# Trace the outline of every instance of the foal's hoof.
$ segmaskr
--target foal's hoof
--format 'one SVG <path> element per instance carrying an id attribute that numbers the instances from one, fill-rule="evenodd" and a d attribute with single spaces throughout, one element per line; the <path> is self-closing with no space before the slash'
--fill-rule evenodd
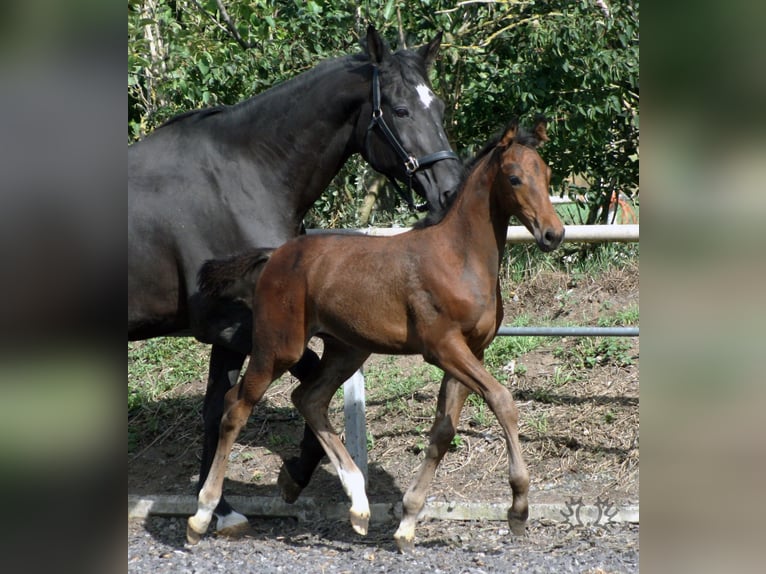
<path id="1" fill-rule="evenodd" d="M 285 464 L 283 464 L 277 482 L 281 492 L 281 495 L 284 501 L 291 504 L 297 500 L 303 489 L 291 476 Z"/>
<path id="2" fill-rule="evenodd" d="M 399 553 L 404 554 L 409 554 L 413 552 L 415 547 L 414 542 L 414 538 L 398 537 L 395 536 L 395 540 Z"/>
<path id="3" fill-rule="evenodd" d="M 350 518 L 351 524 L 353 528 L 358 534 L 362 535 L 366 535 L 368 531 L 369 517 L 370 517 L 369 512 L 362 512 L 354 511 L 354 509 L 351 509 L 350 514 Z"/>
<path id="4" fill-rule="evenodd" d="M 508 517 L 508 522 L 510 530 L 512 534 L 518 536 L 522 536 L 526 534 L 526 518 L 521 518 L 511 515 L 509 510 Z"/>
<path id="5" fill-rule="evenodd" d="M 187 528 L 186 537 L 188 544 L 192 545 L 196 545 L 200 541 L 202 536 L 205 532 L 207 528 L 201 528 L 195 524 L 194 515 L 188 519 L 187 524 Z"/>

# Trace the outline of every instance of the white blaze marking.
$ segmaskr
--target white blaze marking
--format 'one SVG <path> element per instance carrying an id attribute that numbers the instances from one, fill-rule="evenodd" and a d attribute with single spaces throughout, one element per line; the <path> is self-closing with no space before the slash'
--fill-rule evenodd
<path id="1" fill-rule="evenodd" d="M 421 101 L 426 109 L 430 106 L 431 103 L 434 99 L 434 95 L 428 87 L 424 84 L 419 84 L 416 89 Z"/>

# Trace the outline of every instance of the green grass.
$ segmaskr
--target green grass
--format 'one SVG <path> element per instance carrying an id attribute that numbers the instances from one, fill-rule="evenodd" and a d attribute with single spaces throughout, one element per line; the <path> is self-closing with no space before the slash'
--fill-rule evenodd
<path id="1" fill-rule="evenodd" d="M 201 344 L 191 338 L 157 338 L 128 344 L 128 407 L 129 411 L 156 401 L 178 386 L 193 380 L 206 378 L 209 355 L 209 346 Z"/>
<path id="2" fill-rule="evenodd" d="M 406 373 L 397 363 L 395 355 L 384 358 L 380 363 L 367 365 L 364 370 L 365 384 L 370 400 L 389 400 L 404 399 L 412 396 L 416 390 L 425 386 L 428 382 L 441 381 L 444 373 L 435 366 L 425 363 L 410 366 Z"/>
<path id="3" fill-rule="evenodd" d="M 524 422 L 533 430 L 539 435 L 543 435 L 548 432 L 549 424 L 549 419 L 547 413 L 536 413 L 526 418 Z"/>
<path id="4" fill-rule="evenodd" d="M 467 399 L 467 404 L 471 411 L 471 420 L 475 425 L 485 427 L 491 425 L 494 419 L 494 416 L 485 401 L 478 394 L 470 394 Z"/>
<path id="5" fill-rule="evenodd" d="M 495 338 L 485 352 L 484 359 L 485 365 L 492 375 L 503 381 L 507 376 L 506 370 L 512 361 L 517 360 L 525 354 L 551 342 L 555 338 L 539 336 L 513 337 L 500 336 Z M 519 315 L 511 322 L 509 326 L 520 327 L 529 326 L 531 321 L 527 315 Z M 516 363 L 515 372 L 520 374 L 524 369 L 523 365 Z"/>
<path id="6" fill-rule="evenodd" d="M 589 369 L 599 365 L 606 365 L 611 364 L 619 367 L 623 367 L 633 364 L 633 358 L 630 353 L 633 349 L 631 339 L 623 337 L 582 337 L 577 339 L 575 344 L 569 348 L 557 347 L 554 351 L 554 356 L 565 361 L 569 367 L 575 370 Z"/>
<path id="7" fill-rule="evenodd" d="M 603 327 L 618 326 L 631 326 L 639 324 L 639 307 L 637 304 L 633 304 L 621 311 L 618 311 L 609 315 L 599 317 L 598 325 Z"/>
<path id="8" fill-rule="evenodd" d="M 209 353 L 209 347 L 189 338 L 157 338 L 151 340 L 128 343 L 128 454 L 134 454 L 162 433 L 173 432 L 174 427 L 181 428 L 199 415 L 203 397 L 198 395 L 178 397 L 172 400 L 165 400 L 175 389 L 192 381 L 206 379 Z"/>
<path id="9" fill-rule="evenodd" d="M 614 267 L 623 267 L 629 260 L 637 260 L 639 256 L 639 242 L 623 243 L 569 244 L 565 243 L 552 253 L 543 253 L 533 244 L 515 244 L 506 246 L 501 271 L 507 282 L 519 283 L 542 270 L 561 271 L 576 277 L 581 276 L 592 276 Z M 583 225 L 587 215 L 587 209 L 575 204 L 558 204 L 556 210 L 565 225 Z M 639 205 L 633 206 L 637 221 L 639 216 Z M 510 225 L 519 225 L 518 221 L 512 220 Z"/>
<path id="10" fill-rule="evenodd" d="M 544 270 L 563 272 L 575 278 L 592 277 L 613 268 L 623 268 L 632 261 L 639 260 L 639 243 L 597 243 L 593 244 L 579 243 L 565 244 L 551 253 L 543 253 L 535 244 L 512 244 L 507 246 L 504 253 L 501 269 L 501 276 L 505 284 L 518 284 Z"/>

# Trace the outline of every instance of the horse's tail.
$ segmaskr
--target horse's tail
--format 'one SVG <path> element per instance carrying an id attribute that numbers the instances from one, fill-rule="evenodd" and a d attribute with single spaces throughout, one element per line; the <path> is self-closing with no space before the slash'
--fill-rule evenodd
<path id="1" fill-rule="evenodd" d="M 245 254 L 221 260 L 209 260 L 204 263 L 198 274 L 198 286 L 203 294 L 212 297 L 220 297 L 245 300 L 249 305 L 252 297 L 256 282 L 260 274 L 263 264 L 267 262 L 274 250 L 272 247 L 253 250 Z"/>

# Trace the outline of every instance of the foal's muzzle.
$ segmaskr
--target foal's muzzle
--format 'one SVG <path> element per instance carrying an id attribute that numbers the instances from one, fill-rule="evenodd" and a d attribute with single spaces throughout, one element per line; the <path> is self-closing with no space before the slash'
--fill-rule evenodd
<path id="1" fill-rule="evenodd" d="M 559 227 L 550 226 L 540 229 L 536 229 L 534 234 L 536 242 L 540 250 L 544 252 L 549 252 L 555 250 L 563 241 L 565 233 L 565 229 L 563 225 Z"/>

